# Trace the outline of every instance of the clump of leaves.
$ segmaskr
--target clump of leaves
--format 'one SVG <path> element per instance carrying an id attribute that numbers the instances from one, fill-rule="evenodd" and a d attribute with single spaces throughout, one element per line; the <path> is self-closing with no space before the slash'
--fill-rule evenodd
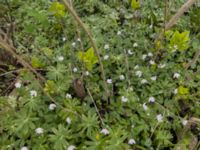
<path id="1" fill-rule="evenodd" d="M 55 17 L 63 17 L 65 14 L 65 6 L 62 4 L 58 2 L 53 2 L 49 8 L 49 12 L 53 14 Z"/>
<path id="2" fill-rule="evenodd" d="M 168 48 L 169 46 L 169 51 L 180 50 L 178 51 L 183 51 L 188 49 L 189 45 L 190 38 L 189 37 L 189 33 L 190 33 L 189 31 L 185 31 L 181 33 L 178 31 L 173 32 L 173 31 L 170 30 L 165 33 L 167 38 L 168 40 L 169 38 L 169 43 Z"/>
<path id="3" fill-rule="evenodd" d="M 139 7 L 140 9 L 140 4 L 138 0 L 132 0 L 131 3 L 131 8 L 134 10 L 138 9 Z"/>
<path id="4" fill-rule="evenodd" d="M 83 61 L 85 65 L 85 66 L 89 71 L 92 70 L 93 66 L 98 62 L 98 58 L 96 56 L 94 52 L 94 50 L 92 47 L 90 48 L 85 52 L 81 52 L 83 51 L 78 52 L 77 56 L 79 60 L 79 61 Z"/>

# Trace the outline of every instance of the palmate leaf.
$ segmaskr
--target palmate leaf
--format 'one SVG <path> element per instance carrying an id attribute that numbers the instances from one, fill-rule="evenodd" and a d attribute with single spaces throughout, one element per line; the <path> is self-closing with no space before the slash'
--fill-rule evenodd
<path id="1" fill-rule="evenodd" d="M 97 57 L 95 55 L 94 50 L 92 47 L 90 48 L 85 52 L 78 52 L 77 56 L 79 60 L 84 62 L 85 65 L 88 70 L 92 70 L 93 65 L 97 63 L 98 61 Z"/>
<path id="2" fill-rule="evenodd" d="M 58 64 L 56 67 L 52 66 L 51 66 L 47 68 L 48 70 L 48 71 L 47 75 L 48 79 L 55 80 L 63 79 L 64 77 L 64 75 L 67 71 L 66 66 L 62 64 Z"/>
<path id="3" fill-rule="evenodd" d="M 72 133 L 70 132 L 72 131 L 62 125 L 60 124 L 59 123 L 58 128 L 54 128 L 52 129 L 53 133 L 54 134 L 50 135 L 49 139 L 53 144 L 54 149 L 59 150 L 61 150 L 66 149 L 69 144 L 67 141 L 67 140 L 71 138 Z"/>
<path id="4" fill-rule="evenodd" d="M 169 131 L 165 130 L 159 130 L 161 131 L 157 131 L 156 134 L 156 139 L 158 142 L 159 143 L 164 147 L 169 145 L 172 144 L 170 140 L 174 137 L 172 135 Z"/>

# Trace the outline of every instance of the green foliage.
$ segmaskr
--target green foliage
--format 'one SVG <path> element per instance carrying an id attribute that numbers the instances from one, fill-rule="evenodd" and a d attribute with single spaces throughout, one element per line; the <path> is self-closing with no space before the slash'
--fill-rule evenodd
<path id="1" fill-rule="evenodd" d="M 53 2 L 49 8 L 49 12 L 53 14 L 55 17 L 63 17 L 65 14 L 65 6 L 62 4 L 58 2 Z"/>
<path id="2" fill-rule="evenodd" d="M 139 0 L 131 0 L 131 8 L 134 10 L 140 8 L 140 5 Z"/>
<path id="3" fill-rule="evenodd" d="M 174 31 L 167 31 L 166 34 L 167 38 L 171 39 L 170 40 L 169 45 L 169 50 L 172 51 L 176 50 L 183 51 L 188 49 L 189 45 L 190 38 L 189 37 L 189 31 L 185 31 L 181 33 L 178 31 L 172 32 Z"/>
<path id="4" fill-rule="evenodd" d="M 178 94 L 181 95 L 188 95 L 189 93 L 189 89 L 185 87 L 181 86 L 179 86 L 178 90 Z"/>
<path id="5" fill-rule="evenodd" d="M 72 16 L 66 13 L 63 3 L 50 0 L 14 0 L 8 1 L 9 8 L 5 2 L 0 3 L 0 25 L 3 30 L 9 29 L 12 19 L 14 23 L 14 30 L 10 32 L 17 54 L 25 60 L 40 74 L 45 78 L 44 82 L 38 79 L 36 75 L 19 65 L 12 67 L 2 64 L 2 58 L 0 64 L 0 83 L 1 87 L 0 108 L 0 150 L 21 149 L 25 146 L 30 150 L 63 150 L 76 148 L 78 150 L 128 150 L 135 149 L 150 150 L 177 149 L 180 143 L 184 149 L 188 149 L 191 138 L 199 133 L 199 125 L 192 134 L 189 129 L 178 142 L 176 132 L 182 132 L 185 128 L 185 121 L 193 117 L 200 117 L 199 91 L 200 91 L 199 59 L 186 70 L 184 67 L 193 60 L 195 53 L 199 49 L 198 14 L 197 6 L 191 7 L 187 14 L 182 16 L 176 26 L 166 32 L 162 40 L 155 41 L 163 29 L 164 19 L 168 20 L 182 4 L 184 0 L 176 1 L 170 1 L 170 5 L 167 9 L 167 16 L 164 16 L 165 1 L 155 0 L 150 1 L 146 0 L 75 0 L 71 1 L 75 10 L 91 33 L 100 53 L 100 58 L 104 67 L 104 71 L 109 93 L 109 104 L 106 98 L 108 94 L 105 90 L 98 58 L 93 49 L 87 35 L 76 23 Z M 77 95 L 78 90 L 74 89 L 75 78 L 82 78 L 87 95 L 81 100 Z M 185 112 L 180 102 L 186 103 L 190 108 Z M 8 79 L 10 86 L 4 85 L 4 79 Z M 91 95 L 87 94 L 89 89 Z"/>
<path id="6" fill-rule="evenodd" d="M 56 93 L 57 89 L 56 85 L 55 85 L 54 81 L 48 80 L 47 81 L 45 84 L 44 91 L 45 91 L 50 94 L 52 94 Z"/>
<path id="7" fill-rule="evenodd" d="M 82 51 L 78 52 L 77 56 L 80 61 L 83 61 L 86 67 L 89 71 L 92 70 L 93 66 L 94 65 L 98 62 L 98 58 L 96 56 L 92 47 L 90 48 L 85 52 L 80 52 Z"/>
<path id="8" fill-rule="evenodd" d="M 44 67 L 44 65 L 42 61 L 40 60 L 42 59 L 37 58 L 39 57 L 33 56 L 31 59 L 31 63 L 34 68 L 40 68 Z"/>
<path id="9" fill-rule="evenodd" d="M 55 128 L 52 129 L 53 134 L 49 136 L 49 140 L 53 143 L 53 148 L 57 150 L 62 150 L 66 148 L 68 145 L 69 147 L 69 143 L 67 141 L 72 138 L 70 129 L 67 128 L 69 127 L 65 127 L 61 124 L 59 124 L 57 129 Z"/>

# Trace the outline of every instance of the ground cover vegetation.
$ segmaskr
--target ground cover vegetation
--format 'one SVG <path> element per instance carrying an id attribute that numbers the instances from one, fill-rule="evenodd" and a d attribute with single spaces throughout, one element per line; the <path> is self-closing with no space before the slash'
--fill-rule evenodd
<path id="1" fill-rule="evenodd" d="M 0 0 L 0 6 L 0 121 L 0 150 L 7 150 L 66 150 L 132 150 L 164 150 L 171 149 L 192 150 L 199 149 L 200 129 L 200 58 L 200 1 L 191 0 L 187 1 L 183 0 L 63 0 L 59 1 L 51 0 Z M 185 2 L 189 8 L 184 8 L 184 12 L 176 18 L 171 20 L 176 13 L 180 11 Z"/>

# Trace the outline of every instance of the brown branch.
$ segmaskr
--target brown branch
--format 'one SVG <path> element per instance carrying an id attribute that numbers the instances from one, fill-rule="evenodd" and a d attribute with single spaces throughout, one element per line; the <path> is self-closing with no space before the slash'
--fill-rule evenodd
<path id="1" fill-rule="evenodd" d="M 110 94 L 107 86 L 105 74 L 103 64 L 101 60 L 101 58 L 97 47 L 96 44 L 93 39 L 91 32 L 87 29 L 85 25 L 75 11 L 70 5 L 67 0 L 62 0 L 66 8 L 71 14 L 83 30 L 84 30 L 88 37 L 91 43 L 97 57 L 98 57 L 98 61 L 100 65 L 101 75 L 102 78 L 104 83 L 104 88 L 106 92 L 107 98 L 109 97 L 109 93 Z"/>
<path id="2" fill-rule="evenodd" d="M 183 13 L 189 9 L 196 1 L 197 0 L 189 0 L 184 4 L 182 6 L 177 12 L 169 21 L 165 26 L 165 30 L 167 30 L 171 28 L 175 23 L 176 25 L 176 23 L 183 14 Z"/>
<path id="3" fill-rule="evenodd" d="M 195 54 L 193 59 L 187 64 L 185 68 L 186 70 L 191 66 L 195 64 L 197 62 L 200 55 L 200 48 Z"/>
<path id="4" fill-rule="evenodd" d="M 12 56 L 14 56 L 22 65 L 23 66 L 32 72 L 43 82 L 47 81 L 46 80 L 42 75 L 38 73 L 35 69 L 22 58 L 16 53 L 16 47 L 15 49 L 12 45 L 8 45 L 10 44 L 5 41 L 10 41 L 6 38 L 8 37 L 4 37 L 4 39 L 2 39 L 1 35 L 0 37 L 0 47 L 4 48 L 6 51 L 12 54 Z M 44 90 L 42 85 L 39 81 L 39 85 L 43 93 L 54 103 L 61 107 L 67 111 L 72 113 L 76 115 L 80 115 L 75 112 L 66 108 L 65 108 L 59 104 L 45 91 Z M 36 78 L 35 78 L 36 80 L 38 79 Z M 6 35 L 5 33 L 4 35 Z"/>
<path id="5" fill-rule="evenodd" d="M 11 54 L 13 55 L 11 56 L 14 56 L 19 62 L 20 64 L 21 62 L 21 65 L 28 69 L 36 75 L 40 80 L 45 81 L 44 77 L 40 75 L 36 70 L 35 72 L 35 69 L 30 65 L 22 58 L 15 52 L 17 50 L 13 47 L 12 47 L 6 43 L 6 42 L 1 39 L 0 40 L 0 44 L 5 50 Z"/>

